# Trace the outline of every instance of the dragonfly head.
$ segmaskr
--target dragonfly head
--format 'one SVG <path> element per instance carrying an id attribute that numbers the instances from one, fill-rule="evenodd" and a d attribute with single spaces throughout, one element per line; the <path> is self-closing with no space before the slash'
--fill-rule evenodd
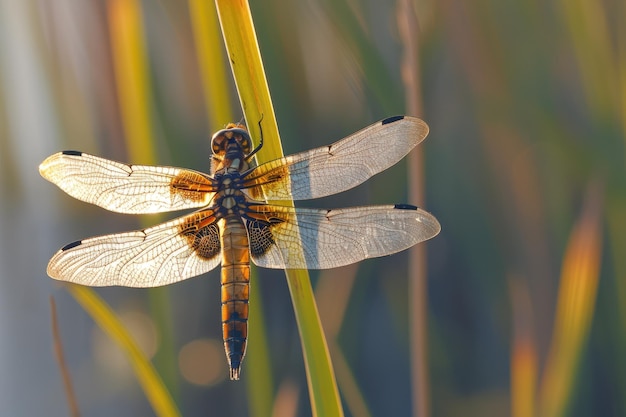
<path id="1" fill-rule="evenodd" d="M 214 155 L 221 159 L 229 152 L 242 152 L 244 156 L 249 154 L 252 150 L 252 142 L 249 134 L 244 125 L 239 124 L 229 123 L 226 128 L 219 131 L 214 134 L 211 141 L 211 149 Z"/>
<path id="2" fill-rule="evenodd" d="M 211 174 L 230 172 L 242 172 L 249 169 L 248 157 L 252 152 L 252 142 L 249 134 L 244 125 L 230 123 L 226 128 L 219 131 L 214 134 L 211 141 L 212 159 Z"/>

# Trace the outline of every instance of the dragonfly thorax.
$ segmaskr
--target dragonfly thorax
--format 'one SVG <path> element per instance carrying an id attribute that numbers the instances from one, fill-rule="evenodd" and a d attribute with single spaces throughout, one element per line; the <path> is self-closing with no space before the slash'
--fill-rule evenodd
<path id="1" fill-rule="evenodd" d="M 225 217 L 231 215 L 235 215 L 242 216 L 245 212 L 247 208 L 247 199 L 245 193 L 236 187 L 226 187 L 217 192 L 216 197 L 215 195 L 213 208 L 217 217 Z"/>
<path id="2" fill-rule="evenodd" d="M 232 169 L 225 168 L 215 173 L 214 178 L 217 182 L 217 188 L 218 192 L 224 192 L 228 190 L 241 190 L 243 183 L 243 178 L 240 171 Z"/>
<path id="3" fill-rule="evenodd" d="M 234 146 L 227 148 L 226 152 L 222 154 L 213 154 L 213 175 L 215 176 L 232 174 L 236 174 L 247 171 L 250 167 L 249 163 L 245 160 L 245 155 L 240 146 L 234 143 Z"/>

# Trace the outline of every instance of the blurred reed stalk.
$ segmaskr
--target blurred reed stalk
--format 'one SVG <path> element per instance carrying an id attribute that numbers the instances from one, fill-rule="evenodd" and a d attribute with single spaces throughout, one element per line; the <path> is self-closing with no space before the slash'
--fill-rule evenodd
<path id="1" fill-rule="evenodd" d="M 151 120 L 151 97 L 147 56 L 140 5 L 137 0 L 111 0 L 108 4 L 108 15 L 109 21 L 112 53 L 117 91 L 125 135 L 128 157 L 132 162 L 138 164 L 153 165 L 157 163 L 156 152 L 153 145 L 153 136 Z"/>
<path id="2" fill-rule="evenodd" d="M 605 123 L 611 120 L 619 120 L 625 110 L 620 104 L 624 104 L 626 100 L 624 96 L 619 96 L 620 91 L 618 77 L 618 62 L 620 53 L 616 56 L 614 52 L 618 50 L 614 44 L 609 26 L 605 3 L 591 0 L 562 0 L 557 3 L 560 8 L 561 16 L 569 33 L 571 42 L 580 72 L 582 83 L 588 102 L 589 108 L 596 120 Z"/>
<path id="3" fill-rule="evenodd" d="M 299 396 L 299 386 L 289 379 L 285 379 L 280 385 L 276 397 L 276 399 L 272 408 L 271 417 L 295 417 L 297 416 Z"/>
<path id="4" fill-rule="evenodd" d="M 570 400 L 581 358 L 588 339 L 593 316 L 600 273 L 600 264 L 602 248 L 602 225 L 603 197 L 602 186 L 596 182 L 592 182 L 587 191 L 582 212 L 572 231 L 563 260 L 552 340 L 540 388 L 540 415 L 544 417 L 558 417 L 566 415 L 568 408 L 571 404 Z"/>
<path id="5" fill-rule="evenodd" d="M 430 395 L 428 366 L 427 307 L 427 271 L 426 244 L 420 244 L 412 247 L 409 254 L 409 319 L 411 374 L 412 385 L 413 415 L 417 417 L 426 417 L 430 415 L 429 404 Z M 398 4 L 397 17 L 400 36 L 403 46 L 403 58 L 401 68 L 406 100 L 406 113 L 411 116 L 419 116 L 423 115 L 420 80 L 421 74 L 419 58 L 419 47 L 420 31 L 414 2 L 410 0 L 400 0 Z M 423 154 L 422 148 L 418 147 L 409 154 L 408 165 L 409 201 L 423 207 L 425 202 L 424 195 Z"/>
<path id="6" fill-rule="evenodd" d="M 260 123 L 263 122 L 263 149 L 256 155 L 259 163 L 282 157 L 283 154 L 272 104 L 248 3 L 246 1 L 216 0 L 217 10 L 237 89 L 251 136 L 256 138 L 260 137 Z M 342 416 L 343 413 L 328 349 L 320 321 L 307 270 L 286 270 L 286 274 L 302 345 L 312 411 L 314 416 Z M 279 203 L 294 205 L 291 201 Z"/>
<path id="7" fill-rule="evenodd" d="M 537 371 L 538 363 L 536 344 L 534 336 L 533 313 L 532 303 L 527 280 L 516 276 L 509 279 L 509 288 L 512 310 L 513 328 L 510 377 L 511 413 L 511 417 L 532 417 L 536 415 L 536 401 L 535 396 L 537 388 Z"/>
<path id="8" fill-rule="evenodd" d="M 152 130 L 151 111 L 152 96 L 150 88 L 147 54 L 140 4 L 137 0 L 112 0 L 107 5 L 110 30 L 112 54 L 115 72 L 115 78 L 129 161 L 138 164 L 156 165 L 156 152 L 153 141 L 154 135 Z M 148 289 L 151 314 L 158 331 L 160 344 L 154 360 L 166 384 L 175 395 L 178 391 L 178 375 L 173 342 L 170 299 L 166 287 Z"/>
<path id="9" fill-rule="evenodd" d="M 583 213 L 572 234 L 563 264 L 555 327 L 550 353 L 542 381 L 541 405 L 546 417 L 565 415 L 571 397 L 572 385 L 589 332 L 594 309 L 600 270 L 602 230 L 603 193 L 600 184 L 593 183 L 589 187 Z M 609 137 L 617 125 L 621 132 L 621 139 L 626 144 L 626 31 L 623 24 L 626 13 L 624 2 L 597 2 L 589 0 L 562 1 L 558 3 L 560 16 L 568 33 L 582 87 L 595 132 L 598 136 L 594 141 Z M 620 161 L 617 170 L 608 172 L 614 176 L 610 179 L 606 213 L 608 226 L 607 230 L 614 253 L 613 260 L 616 277 L 615 281 L 622 329 L 626 323 L 626 259 L 623 254 L 626 231 L 624 216 L 626 209 L 626 197 L 623 186 L 625 152 Z M 601 161 L 602 170 L 612 166 Z M 609 9 L 612 4 L 621 5 L 615 10 Z M 618 339 L 623 351 L 624 337 Z M 616 366 L 622 366 L 617 373 L 624 370 L 623 361 Z M 623 410 L 626 403 L 621 395 Z"/>
<path id="10" fill-rule="evenodd" d="M 333 360 L 339 386 L 347 408 L 353 416 L 367 417 L 371 415 L 364 397 L 351 370 L 347 360 L 340 347 L 337 340 L 345 315 L 358 270 L 358 264 L 353 264 L 344 267 L 321 271 L 315 290 L 315 297 L 317 301 L 328 344 Z"/>
<path id="11" fill-rule="evenodd" d="M 81 416 L 72 383 L 70 374 L 65 361 L 62 343 L 57 317 L 56 303 L 54 299 L 51 295 L 49 299 L 50 301 L 51 325 L 55 356 L 58 363 L 62 378 L 69 411 L 71 417 L 76 417 Z"/>
<path id="12" fill-rule="evenodd" d="M 124 325 L 106 303 L 89 287 L 67 283 L 65 287 L 81 306 L 94 320 L 98 325 L 112 340 L 118 344 L 127 357 L 132 366 L 142 388 L 156 415 L 160 417 L 173 417 L 181 415 L 166 387 L 149 360 L 136 343 Z"/>
<path id="13" fill-rule="evenodd" d="M 217 14 L 214 2 L 203 0 L 189 0 L 189 13 L 193 31 L 195 47 L 201 78 L 206 106 L 206 113 L 211 132 L 222 129 L 226 124 L 234 120 L 232 109 L 232 101 L 227 86 L 230 81 L 225 70 L 225 62 L 226 58 L 223 51 Z"/>
<path id="14" fill-rule="evenodd" d="M 108 5 L 112 51 L 115 65 L 118 94 L 126 134 L 129 158 L 136 162 L 154 163 L 155 155 L 151 140 L 150 115 L 146 60 L 139 4 L 133 0 L 112 0 Z M 180 414 L 167 388 L 149 360 L 134 341 L 131 335 L 107 304 L 89 287 L 66 283 L 65 288 L 106 334 L 118 344 L 127 357 L 149 402 L 158 416 L 179 416 Z M 151 297 L 157 301 L 152 302 L 153 310 L 162 313 L 163 320 L 157 320 L 162 342 L 171 343 L 170 332 L 166 331 L 169 312 L 167 299 L 163 297 Z M 163 361 L 169 364 L 171 379 L 170 385 L 175 385 L 176 370 L 171 359 Z M 169 359 L 174 356 L 170 351 Z"/>
<path id="15" fill-rule="evenodd" d="M 620 147 L 623 153 L 620 160 L 616 160 L 615 169 L 608 170 L 612 177 L 608 182 L 607 203 L 606 213 L 608 226 L 606 230 L 611 244 L 613 268 L 615 272 L 615 281 L 621 330 L 626 327 L 626 258 L 623 253 L 626 242 L 626 221 L 623 216 L 626 211 L 626 193 L 624 188 L 626 149 L 626 31 L 624 23 L 626 17 L 626 7 L 624 2 L 599 2 L 588 0 L 579 0 L 573 1 L 561 0 L 558 4 L 561 18 L 569 36 L 586 101 L 586 107 L 592 115 L 591 120 L 594 124 L 594 150 L 603 150 L 605 141 L 620 129 L 622 143 Z M 622 391 L 625 383 L 624 374 L 626 367 L 623 360 L 618 362 Z M 623 336 L 617 339 L 619 344 L 618 350 L 625 351 L 626 341 Z M 626 409 L 626 396 L 620 396 L 622 410 Z M 602 170 L 612 166 L 601 161 Z M 612 9 L 611 5 L 619 5 Z"/>

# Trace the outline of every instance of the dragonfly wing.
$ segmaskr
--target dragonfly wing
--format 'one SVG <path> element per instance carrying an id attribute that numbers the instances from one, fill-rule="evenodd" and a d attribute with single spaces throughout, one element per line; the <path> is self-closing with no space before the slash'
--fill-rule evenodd
<path id="1" fill-rule="evenodd" d="M 267 268 L 318 269 L 334 268 L 354 263 L 364 259 L 389 255 L 406 249 L 418 243 L 436 236 L 440 230 L 440 225 L 434 216 L 414 206 L 404 205 L 369 206 L 332 210 L 296 208 L 268 205 L 250 206 L 249 218 L 246 223 L 250 239 L 251 258 L 256 265 Z"/>
<path id="2" fill-rule="evenodd" d="M 284 200 L 289 199 L 300 200 L 317 198 L 341 192 L 357 186 L 372 176 L 392 166 L 405 156 L 428 135 L 428 125 L 420 119 L 403 116 L 396 116 L 376 123 L 331 145 L 292 155 L 263 164 L 251 171 L 244 180 L 244 185 L 253 199 L 260 200 Z"/>
<path id="3" fill-rule="evenodd" d="M 116 212 L 133 214 L 162 212 L 207 206 L 213 196 L 216 188 L 211 177 L 195 171 L 171 167 L 132 165 L 117 162 L 75 151 L 64 151 L 50 156 L 39 167 L 40 173 L 43 177 L 55 184 L 72 197 Z"/>
<path id="4" fill-rule="evenodd" d="M 48 275 L 54 279 L 92 286 L 156 287 L 173 283 L 205 273 L 216 267 L 220 262 L 221 245 L 217 222 L 211 210 L 203 210 L 151 228 L 135 231 L 89 238 L 66 245 L 51 258 L 47 269 Z"/>

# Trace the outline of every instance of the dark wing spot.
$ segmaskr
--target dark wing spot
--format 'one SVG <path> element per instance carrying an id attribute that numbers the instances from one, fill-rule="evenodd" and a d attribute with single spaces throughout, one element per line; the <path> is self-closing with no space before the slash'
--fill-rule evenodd
<path id="1" fill-rule="evenodd" d="M 399 120 L 405 119 L 403 118 L 406 116 L 393 116 L 382 120 L 381 124 L 383 125 L 393 123 Z"/>
<path id="2" fill-rule="evenodd" d="M 412 210 L 416 210 L 419 208 L 417 207 L 412 205 L 406 204 L 395 204 L 394 207 L 395 209 Z"/>
<path id="3" fill-rule="evenodd" d="M 65 155 L 76 156 L 82 156 L 83 153 L 79 151 L 70 150 L 61 151 L 63 152 L 61 153 Z"/>
<path id="4" fill-rule="evenodd" d="M 198 229 L 197 226 L 188 224 L 182 224 L 180 227 L 180 234 L 187 239 L 188 243 L 198 256 L 205 259 L 211 259 L 220 254 L 221 250 L 221 246 L 219 233 L 219 229 L 216 223 L 213 223 Z"/>
<path id="5" fill-rule="evenodd" d="M 221 246 L 219 236 L 219 230 L 216 224 L 212 224 L 203 228 L 196 233 L 193 247 L 199 257 L 210 259 L 220 254 Z"/>
<path id="6" fill-rule="evenodd" d="M 248 220 L 246 223 L 246 227 L 248 231 L 250 246 L 250 251 L 253 256 L 259 256 L 265 254 L 271 247 L 275 243 L 271 229 L 271 224 L 262 221 L 252 220 Z M 280 222 L 278 219 L 276 223 Z"/>
<path id="7" fill-rule="evenodd" d="M 61 248 L 61 251 L 66 251 L 78 246 L 82 244 L 82 241 L 79 240 L 68 244 Z"/>

